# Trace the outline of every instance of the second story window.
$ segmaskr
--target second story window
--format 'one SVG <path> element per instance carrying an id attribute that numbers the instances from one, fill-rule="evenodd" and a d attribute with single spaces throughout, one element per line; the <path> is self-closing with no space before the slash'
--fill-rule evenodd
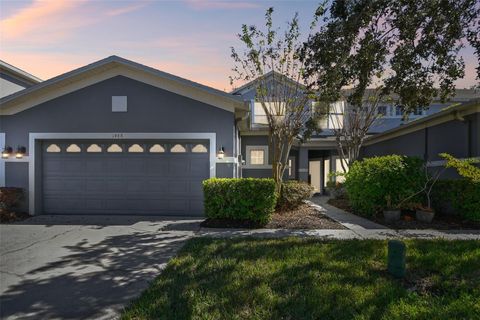
<path id="1" fill-rule="evenodd" d="M 396 106 L 395 109 L 395 116 L 400 117 L 404 116 L 403 115 L 403 107 L 401 106 Z"/>
<path id="2" fill-rule="evenodd" d="M 257 124 L 264 125 L 268 124 L 268 119 L 264 109 L 261 103 L 257 102 L 253 102 L 252 113 L 252 124 Z"/>
<path id="3" fill-rule="evenodd" d="M 387 111 L 388 107 L 386 106 L 378 106 L 377 111 L 378 115 L 380 115 L 384 117 L 387 116 Z"/>
<path id="4" fill-rule="evenodd" d="M 252 125 L 268 125 L 268 118 L 263 107 L 261 102 L 252 101 L 251 105 L 252 115 L 251 114 L 252 121 Z M 284 118 L 286 106 L 285 103 L 275 102 L 266 102 L 266 107 L 269 108 L 270 112 L 274 119 L 281 120 Z"/>

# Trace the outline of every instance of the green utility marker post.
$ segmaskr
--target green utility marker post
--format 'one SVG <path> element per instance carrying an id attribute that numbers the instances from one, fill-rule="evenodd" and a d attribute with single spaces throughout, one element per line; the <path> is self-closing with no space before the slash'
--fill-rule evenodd
<path id="1" fill-rule="evenodd" d="M 401 241 L 397 240 L 390 240 L 388 243 L 388 272 L 392 275 L 397 278 L 404 278 L 406 271 L 406 248 L 405 244 Z"/>

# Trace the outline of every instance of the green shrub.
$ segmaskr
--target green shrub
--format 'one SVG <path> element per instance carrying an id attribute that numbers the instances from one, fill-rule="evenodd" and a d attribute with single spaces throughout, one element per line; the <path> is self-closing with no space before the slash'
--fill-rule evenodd
<path id="1" fill-rule="evenodd" d="M 245 220 L 251 221 L 260 224 L 264 224 L 268 223 L 275 208 L 277 197 L 275 190 L 275 183 L 273 179 L 243 178 L 213 178 L 203 181 L 204 199 L 205 213 L 207 218 Z"/>
<path id="2" fill-rule="evenodd" d="M 432 203 L 436 211 L 441 212 L 447 207 L 452 206 L 456 214 L 460 215 L 462 218 L 480 223 L 480 184 L 467 179 L 459 179 L 457 180 L 441 180 L 436 183 L 433 189 L 432 196 Z"/>
<path id="3" fill-rule="evenodd" d="M 422 159 L 396 155 L 390 155 L 379 157 L 367 158 L 361 161 L 357 161 L 350 167 L 349 172 L 345 175 L 346 179 L 344 183 L 352 208 L 358 213 L 370 216 L 375 214 L 387 206 L 387 199 L 390 198 L 391 202 L 394 206 L 398 205 L 402 200 L 420 190 L 425 180 L 425 174 L 423 168 L 423 163 Z M 419 199 L 414 198 L 410 201 L 418 201 Z"/>
<path id="4" fill-rule="evenodd" d="M 312 197 L 314 189 L 310 184 L 303 182 L 296 181 L 292 180 L 293 181 L 287 181 L 282 183 L 282 188 L 280 196 L 277 203 L 277 208 L 281 210 L 289 210 L 294 209 L 301 205 L 303 201 L 308 199 Z"/>

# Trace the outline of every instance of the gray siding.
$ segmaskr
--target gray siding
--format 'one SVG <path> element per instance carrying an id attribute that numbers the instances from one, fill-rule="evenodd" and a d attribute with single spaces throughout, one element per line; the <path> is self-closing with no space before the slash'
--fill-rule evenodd
<path id="1" fill-rule="evenodd" d="M 442 160 L 437 154 L 445 152 L 450 154 L 458 158 L 475 157 L 480 157 L 480 112 L 466 117 L 464 122 L 456 120 L 447 122 L 427 128 L 418 130 L 408 134 L 369 145 L 362 148 L 361 157 L 367 157 L 380 156 L 392 154 L 414 156 L 431 161 Z M 453 178 L 458 177 L 454 169 L 448 169 L 442 176 L 442 178 Z"/>
<path id="2" fill-rule="evenodd" d="M 99 133 L 168 132 L 216 132 L 216 150 L 223 145 L 227 157 L 234 156 L 234 114 L 228 111 L 122 76 L 117 76 L 44 103 L 11 116 L 0 116 L 0 132 L 6 132 L 6 145 L 27 147 L 28 154 L 29 133 L 72 132 L 78 133 L 91 132 Z M 6 186 L 21 186 L 16 176 L 25 177 L 28 173 L 28 165 L 22 163 L 22 168 L 12 170 L 13 164 L 8 163 L 6 170 Z M 122 113 L 111 113 L 111 96 L 127 96 L 128 102 L 128 112 Z M 220 165 L 217 171 L 219 176 L 232 177 L 233 170 L 227 169 L 228 165 Z M 22 187 L 26 187 L 24 182 Z"/>
<path id="3" fill-rule="evenodd" d="M 466 117 L 466 121 L 451 121 L 427 128 L 418 130 L 398 137 L 383 141 L 366 146 L 362 149 L 362 157 L 366 157 L 379 156 L 391 154 L 397 154 L 411 156 L 417 156 L 421 158 L 425 158 L 431 161 L 439 160 L 439 153 L 446 152 L 456 157 L 463 158 L 471 156 L 480 156 L 479 151 L 479 117 L 477 113 L 471 116 Z"/>
<path id="4" fill-rule="evenodd" d="M 28 175 L 28 163 L 22 162 L 7 162 L 5 166 L 5 172 L 6 186 L 17 187 L 24 189 L 24 196 L 19 206 L 19 211 L 28 211 L 28 186 L 29 182 Z"/>
<path id="5" fill-rule="evenodd" d="M 268 136 L 263 135 L 261 136 L 241 136 L 241 153 L 244 161 L 246 159 L 246 146 L 268 146 Z M 268 178 L 272 177 L 272 169 L 270 168 L 255 169 L 249 168 L 242 168 L 242 177 L 247 178 L 249 177 L 254 178 Z M 298 177 L 298 170 L 299 166 L 298 155 L 299 154 L 298 150 L 292 148 L 289 155 L 295 157 L 295 176 Z M 271 148 L 269 148 L 268 164 L 271 165 L 273 156 Z M 286 174 L 285 179 L 288 179 L 288 171 Z"/>

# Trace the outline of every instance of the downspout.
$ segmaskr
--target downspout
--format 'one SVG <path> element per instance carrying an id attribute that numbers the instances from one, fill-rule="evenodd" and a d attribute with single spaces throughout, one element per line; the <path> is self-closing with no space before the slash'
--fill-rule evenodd
<path id="1" fill-rule="evenodd" d="M 237 151 L 236 155 L 237 159 L 236 164 L 237 177 L 240 178 L 244 177 L 243 176 L 242 167 L 242 163 L 243 156 L 241 153 L 241 138 L 240 131 L 238 128 L 238 123 L 241 121 L 246 120 L 248 119 L 250 115 L 250 111 L 247 111 L 244 117 L 235 118 L 235 123 L 234 123 L 236 138 L 236 151 Z"/>

